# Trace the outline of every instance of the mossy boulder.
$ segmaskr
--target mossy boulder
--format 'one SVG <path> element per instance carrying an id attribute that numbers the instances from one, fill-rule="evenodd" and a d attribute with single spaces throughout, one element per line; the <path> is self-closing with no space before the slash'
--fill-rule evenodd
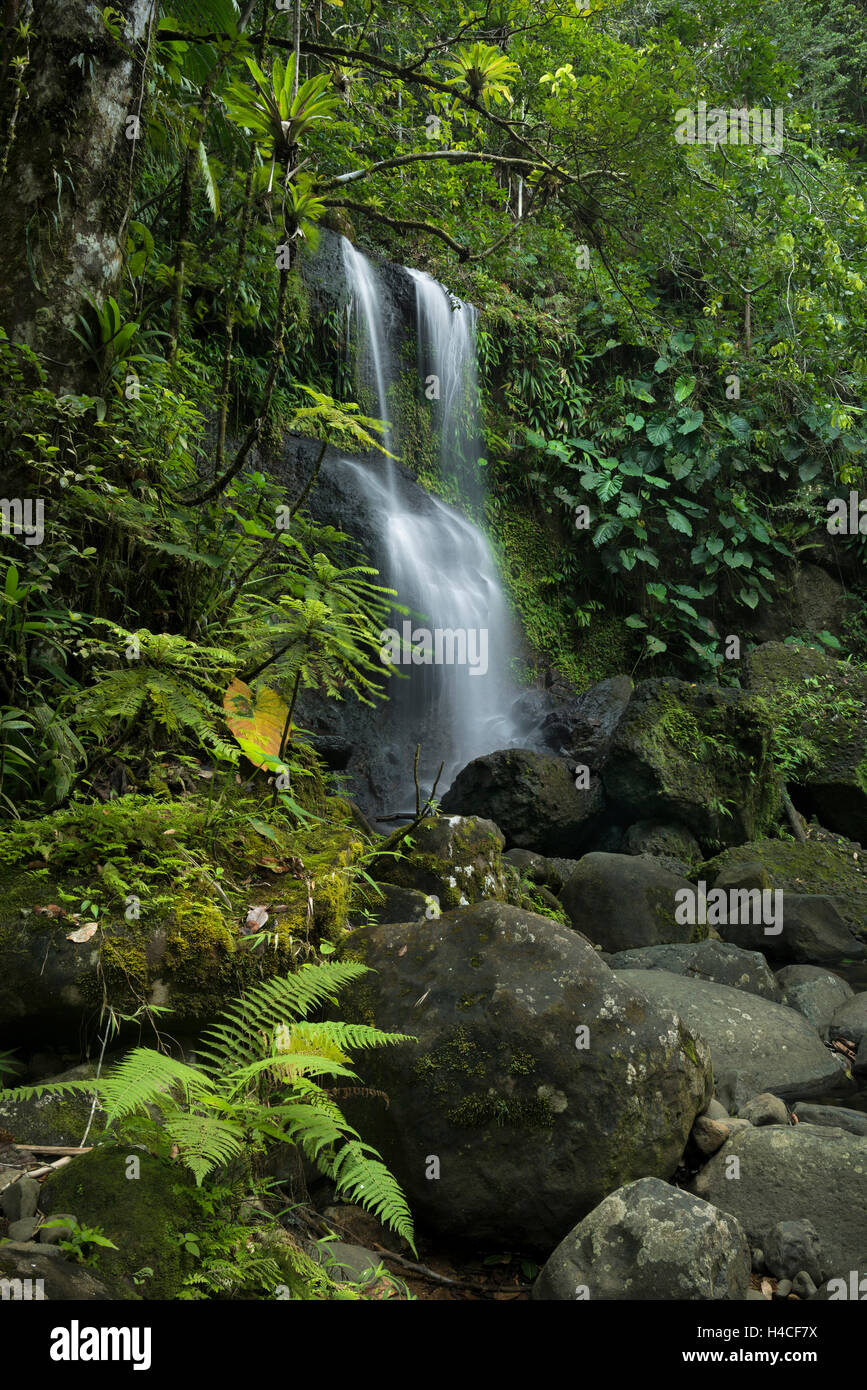
<path id="1" fill-rule="evenodd" d="M 585 939 L 568 928 L 514 906 L 488 901 L 421 924 L 385 925 L 362 929 L 348 938 L 348 946 L 375 971 L 341 996 L 340 1017 L 415 1036 L 419 1041 L 369 1052 L 357 1064 L 363 1085 L 385 1091 L 389 1101 L 349 1099 L 345 1110 L 366 1141 L 374 1143 L 401 1182 L 417 1220 L 450 1237 L 548 1251 L 611 1190 L 641 1175 L 673 1176 L 693 1122 L 711 1097 L 708 1049 L 670 1014 L 661 1013 L 636 991 L 620 983 Z"/>
<path id="2" fill-rule="evenodd" d="M 604 806 L 600 777 L 592 775 L 586 788 L 578 788 L 572 765 L 559 757 L 524 749 L 507 749 L 476 758 L 460 772 L 442 801 L 442 810 L 449 814 L 482 816 L 494 821 L 505 837 L 508 846 L 532 850 L 545 854 L 574 855 L 587 842 L 598 825 Z"/>
<path id="3" fill-rule="evenodd" d="M 803 788 L 798 804 L 817 815 L 823 826 L 867 845 L 867 672 L 832 658 L 815 647 L 771 642 L 754 649 L 745 659 L 745 676 L 749 687 L 767 707 L 783 752 L 803 746 L 803 756 L 798 758 L 789 779 L 791 787 Z"/>
<path id="4" fill-rule="evenodd" d="M 367 844 L 344 803 L 330 802 L 325 820 L 309 830 L 300 829 L 255 801 L 210 811 L 206 797 L 174 801 L 131 795 L 108 805 L 84 804 L 35 820 L 16 823 L 0 832 L 0 955 L 5 965 L 0 981 L 0 1047 L 36 1036 L 78 1034 L 83 1019 L 96 1021 L 105 1002 L 124 1014 L 155 1004 L 169 1010 L 166 1021 L 192 1028 L 212 1019 L 253 978 L 294 969 L 293 941 L 326 938 L 336 944 L 347 926 L 357 860 Z M 276 940 L 276 949 L 254 952 L 245 943 L 249 907 L 263 907 L 269 915 L 264 925 Z M 85 941 L 74 936 L 96 923 Z"/>
<path id="5" fill-rule="evenodd" d="M 602 776 L 605 792 L 623 821 L 670 820 L 686 825 L 704 848 L 743 842 L 768 827 L 774 818 L 780 797 L 771 756 L 771 727 L 767 716 L 739 690 L 690 684 L 672 679 L 655 679 L 639 683 L 614 734 Z"/>
<path id="6" fill-rule="evenodd" d="M 373 863 L 378 881 L 423 894 L 433 901 L 431 910 L 445 910 L 478 902 L 491 898 L 505 902 L 514 888 L 514 876 L 501 857 L 506 842 L 497 825 L 476 816 L 426 817 L 411 835 L 412 846 L 403 841 L 400 846 L 401 858 L 384 855 Z"/>
<path id="7" fill-rule="evenodd" d="M 623 847 L 625 854 L 651 856 L 663 866 L 673 872 L 688 875 L 702 859 L 700 847 L 691 831 L 682 825 L 651 820 L 636 822 L 628 828 L 624 836 Z"/>
<path id="8" fill-rule="evenodd" d="M 67 1146 L 79 1146 L 87 1129 L 93 1105 L 93 1098 L 84 1094 L 70 1093 L 63 1095 L 46 1094 L 28 1099 L 10 1099 L 7 1093 L 0 1091 L 0 1128 L 11 1134 L 15 1142 Z M 98 1120 L 102 1110 L 97 1105 L 96 1116 Z"/>
<path id="9" fill-rule="evenodd" d="M 193 1256 L 183 1249 L 177 1237 L 195 1229 L 202 1219 L 201 1207 L 194 1198 L 192 1176 L 179 1165 L 162 1161 L 140 1150 L 101 1145 L 50 1176 L 42 1186 L 40 1205 L 45 1214 L 74 1212 L 79 1224 L 99 1228 L 119 1249 L 100 1247 L 96 1277 L 126 1287 L 130 1297 L 141 1296 L 150 1299 L 170 1299 L 176 1297 L 193 1265 Z M 153 1271 L 138 1288 L 129 1277 L 148 1265 Z"/>
<path id="10" fill-rule="evenodd" d="M 754 880 L 757 887 L 779 889 L 789 893 L 824 896 L 832 901 L 839 915 L 856 937 L 867 939 L 867 865 L 857 846 L 810 840 L 804 843 L 791 840 L 760 839 L 756 841 L 726 849 L 701 866 L 701 876 L 711 882 L 726 874 L 725 883 L 732 885 L 736 877 L 746 883 L 747 871 L 761 875 Z"/>

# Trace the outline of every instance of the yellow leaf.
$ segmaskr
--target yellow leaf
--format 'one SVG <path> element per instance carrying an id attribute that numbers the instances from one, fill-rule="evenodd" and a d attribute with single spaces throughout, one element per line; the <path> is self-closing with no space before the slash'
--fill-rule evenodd
<path id="1" fill-rule="evenodd" d="M 228 726 L 245 755 L 257 768 L 264 769 L 270 765 L 264 759 L 278 757 L 289 708 L 277 693 L 269 688 L 262 688 L 256 697 L 245 683 L 235 678 L 224 694 L 223 705 Z"/>

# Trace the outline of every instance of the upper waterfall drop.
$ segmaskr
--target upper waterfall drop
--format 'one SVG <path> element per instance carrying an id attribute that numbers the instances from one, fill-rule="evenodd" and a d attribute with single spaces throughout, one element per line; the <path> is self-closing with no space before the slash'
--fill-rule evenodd
<path id="1" fill-rule="evenodd" d="M 406 469 L 381 456 L 365 462 L 347 458 L 343 465 L 355 474 L 381 540 L 374 558 L 383 583 L 397 591 L 398 601 L 410 609 L 410 616 L 395 613 L 391 619 L 404 677 L 391 677 L 388 704 L 377 716 L 384 726 L 381 759 L 391 763 L 400 804 L 389 809 L 404 812 L 415 802 L 412 771 L 415 746 L 420 743 L 419 780 L 428 791 L 442 762 L 441 796 L 464 765 L 475 757 L 521 741 L 511 713 L 517 694 L 509 668 L 515 648 L 513 620 L 486 537 L 473 521 L 432 494 L 421 492 Z M 416 398 L 430 405 L 432 434 L 438 434 L 441 477 L 453 482 L 468 508 L 479 510 L 482 499 L 474 309 L 449 295 L 442 285 L 420 271 L 404 270 L 414 283 L 415 321 L 420 379 Z M 351 296 L 349 320 L 356 330 L 356 368 L 360 386 L 375 392 L 381 418 L 390 419 L 395 352 L 386 337 L 382 283 L 367 258 L 344 239 L 341 250 Z M 399 421 L 390 430 L 384 445 L 398 453 Z"/>
<path id="2" fill-rule="evenodd" d="M 479 406 L 476 362 L 476 311 L 471 305 L 451 296 L 442 285 L 425 272 L 407 268 L 415 284 L 420 374 L 432 407 L 432 414 L 440 433 L 440 464 L 443 477 L 454 476 L 464 501 L 474 509 L 480 507 L 484 492 L 478 462 L 480 455 Z"/>

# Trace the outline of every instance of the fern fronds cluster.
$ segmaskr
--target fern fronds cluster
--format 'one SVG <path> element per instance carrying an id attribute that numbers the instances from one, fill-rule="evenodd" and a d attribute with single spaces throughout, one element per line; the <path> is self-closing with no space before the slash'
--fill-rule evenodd
<path id="1" fill-rule="evenodd" d="M 338 991 L 368 973 L 368 967 L 351 961 L 302 966 L 296 974 L 263 982 L 227 1007 L 219 1021 L 207 1031 L 194 1066 L 147 1048 L 134 1048 L 105 1077 L 19 1087 L 8 1098 L 21 1099 L 68 1092 L 96 1093 L 104 1110 L 106 1130 L 118 1136 L 144 1136 L 156 1120 L 163 1146 L 173 1146 L 199 1186 L 214 1171 L 273 1142 L 296 1143 L 345 1198 L 366 1208 L 406 1239 L 414 1250 L 411 1213 L 400 1187 L 375 1150 L 362 1139 L 315 1078 L 344 1077 L 357 1082 L 349 1052 L 415 1040 L 406 1035 L 384 1032 L 368 1025 L 306 1020 L 311 1011 L 336 1002 Z"/>

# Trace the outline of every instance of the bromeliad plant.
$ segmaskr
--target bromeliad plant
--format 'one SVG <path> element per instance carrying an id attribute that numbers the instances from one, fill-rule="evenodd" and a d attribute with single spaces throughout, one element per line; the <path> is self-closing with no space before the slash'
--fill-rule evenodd
<path id="1" fill-rule="evenodd" d="M 416 1039 L 361 1024 L 306 1021 L 310 1012 L 335 1003 L 337 992 L 369 972 L 367 966 L 348 962 L 301 966 L 297 974 L 261 983 L 228 1007 L 219 1022 L 207 1031 L 195 1067 L 151 1049 L 134 1048 L 106 1077 L 15 1088 L 6 1099 L 15 1100 L 69 1092 L 95 1093 L 104 1109 L 105 1134 L 121 1142 L 141 1142 L 158 1156 L 176 1155 L 200 1185 L 218 1169 L 241 1162 L 250 1172 L 254 1156 L 273 1143 L 297 1144 L 346 1201 L 361 1204 L 408 1241 L 414 1250 L 412 1220 L 403 1192 L 374 1149 L 360 1138 L 320 1083 L 320 1078 L 344 1077 L 355 1083 L 359 1079 L 350 1066 L 349 1051 L 392 1045 Z"/>
<path id="2" fill-rule="evenodd" d="M 295 58 L 292 54 L 284 66 L 279 55 L 275 57 L 270 77 L 248 56 L 246 62 L 254 83 L 254 90 L 237 80 L 231 86 L 224 101 L 233 123 L 249 130 L 270 155 L 271 162 L 266 191 L 272 193 L 275 169 L 278 162 L 286 168 L 288 182 L 290 165 L 299 142 L 314 123 L 329 118 L 339 103 L 338 95 L 326 92 L 331 82 L 330 74 L 322 73 L 297 85 Z"/>

